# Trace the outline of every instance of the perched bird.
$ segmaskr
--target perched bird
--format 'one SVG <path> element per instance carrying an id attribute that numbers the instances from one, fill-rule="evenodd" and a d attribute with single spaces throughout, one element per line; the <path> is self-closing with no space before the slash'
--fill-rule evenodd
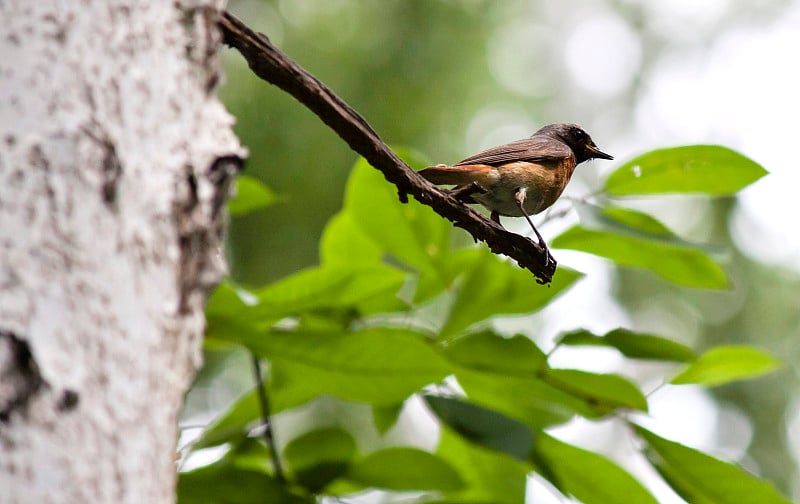
<path id="1" fill-rule="evenodd" d="M 499 224 L 499 216 L 525 217 L 536 235 L 542 248 L 546 248 L 545 242 L 529 217 L 550 207 L 563 192 L 572 175 L 577 164 L 590 159 L 597 158 L 612 160 L 612 156 L 601 151 L 587 133 L 576 124 L 552 124 L 542 128 L 528 138 L 486 150 L 467 158 L 452 166 L 441 164 L 421 170 L 419 174 L 432 183 L 439 185 L 454 185 L 453 194 L 466 203 L 479 203 L 491 211 L 491 219 Z"/>

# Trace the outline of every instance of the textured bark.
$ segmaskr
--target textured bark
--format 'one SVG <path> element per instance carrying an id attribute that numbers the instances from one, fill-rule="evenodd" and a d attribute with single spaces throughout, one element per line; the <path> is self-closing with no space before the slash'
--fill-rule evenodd
<path id="1" fill-rule="evenodd" d="M 200 362 L 204 302 L 225 269 L 220 254 L 220 206 L 243 153 L 231 130 L 232 120 L 212 92 L 218 79 L 216 13 L 222 6 L 202 0 L 177 2 L 133 0 L 0 0 L 0 181 L 0 502 L 112 502 L 153 503 L 174 501 L 176 425 L 184 394 Z"/>

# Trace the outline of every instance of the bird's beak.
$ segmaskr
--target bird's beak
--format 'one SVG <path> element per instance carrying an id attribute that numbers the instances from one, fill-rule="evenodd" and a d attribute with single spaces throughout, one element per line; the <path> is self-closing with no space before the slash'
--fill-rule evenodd
<path id="1" fill-rule="evenodd" d="M 603 152 L 595 145 L 591 144 L 587 144 L 586 147 L 587 151 L 591 154 L 590 158 L 598 158 L 602 159 L 613 160 L 613 156 Z"/>

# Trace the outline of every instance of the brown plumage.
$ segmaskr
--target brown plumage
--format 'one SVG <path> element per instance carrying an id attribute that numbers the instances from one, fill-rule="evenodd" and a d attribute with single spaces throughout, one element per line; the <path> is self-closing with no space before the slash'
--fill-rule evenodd
<path id="1" fill-rule="evenodd" d="M 540 212 L 551 206 L 563 192 L 572 175 L 577 164 L 592 158 L 613 159 L 613 157 L 599 150 L 589 135 L 576 124 L 552 124 L 542 128 L 530 137 L 486 150 L 467 158 L 452 166 L 440 164 L 420 171 L 420 175 L 436 185 L 455 185 L 454 194 L 461 195 L 464 202 L 481 204 L 491 211 L 491 218 L 499 224 L 499 216 L 525 217 L 538 238 L 540 246 L 545 247 L 545 243 L 529 216 Z"/>

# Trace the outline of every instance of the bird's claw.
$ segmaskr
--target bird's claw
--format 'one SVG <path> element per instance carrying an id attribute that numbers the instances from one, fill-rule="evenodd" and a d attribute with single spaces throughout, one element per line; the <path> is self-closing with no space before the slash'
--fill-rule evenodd
<path id="1" fill-rule="evenodd" d="M 544 265 L 547 269 L 552 266 L 554 270 L 557 262 L 551 253 L 549 249 L 545 243 L 540 242 L 539 247 L 543 250 L 545 258 Z"/>
<path id="2" fill-rule="evenodd" d="M 477 203 L 472 197 L 473 194 L 483 194 L 488 192 L 476 182 L 471 182 L 470 184 L 462 186 L 449 190 L 448 193 L 459 201 L 466 204 L 473 204 Z"/>

